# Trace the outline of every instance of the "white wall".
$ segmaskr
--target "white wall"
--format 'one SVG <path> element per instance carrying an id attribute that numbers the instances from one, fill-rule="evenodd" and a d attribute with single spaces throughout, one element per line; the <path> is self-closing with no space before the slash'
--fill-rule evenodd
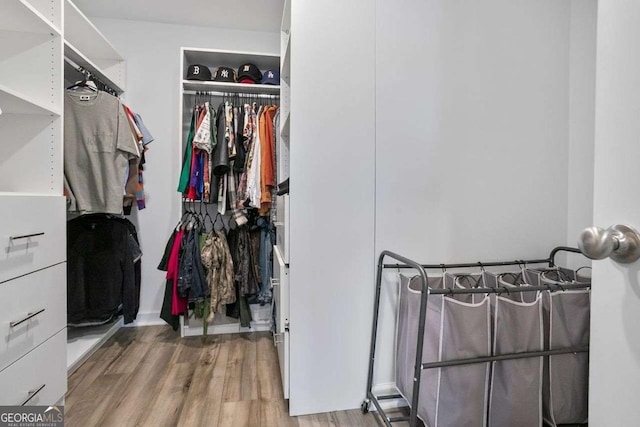
<path id="1" fill-rule="evenodd" d="M 593 197 L 595 106 L 597 0 L 571 0 L 570 58 L 569 93 L 570 98 L 569 115 L 569 158 L 568 193 L 567 200 L 568 208 L 567 245 L 575 247 L 579 233 L 585 228 L 593 225 Z M 590 264 L 583 256 L 570 256 L 567 261 L 573 267 Z"/>
<path id="2" fill-rule="evenodd" d="M 369 0 L 292 1 L 291 76 L 291 128 L 290 132 L 291 198 L 290 312 L 291 356 L 290 411 L 292 415 L 356 408 L 364 398 L 370 333 L 374 260 L 374 152 L 375 146 L 374 11 Z"/>
<path id="3" fill-rule="evenodd" d="M 126 59 L 127 71 L 127 85 L 125 100 L 133 110 L 141 114 L 148 128 L 155 138 L 146 156 L 147 163 L 144 175 L 147 208 L 137 214 L 137 225 L 143 251 L 141 305 L 137 324 L 158 321 L 164 291 L 165 273 L 156 269 L 171 230 L 181 215 L 180 194 L 176 191 L 182 159 L 181 142 L 178 138 L 178 84 L 180 77 L 180 46 L 275 53 L 280 51 L 280 33 L 264 33 L 133 21 L 92 18 L 92 20 Z"/>
<path id="4" fill-rule="evenodd" d="M 400 0 L 392 2 L 377 1 L 376 98 L 376 253 L 388 249 L 425 263 L 438 263 L 546 257 L 552 247 L 564 244 L 567 234 L 569 153 L 570 1 L 486 0 L 479 2 L 440 0 Z M 390 303 L 384 303 L 381 316 L 382 331 L 376 384 L 393 381 L 392 361 L 393 319 Z M 392 287 L 388 285 L 384 296 L 392 295 Z"/>
<path id="5" fill-rule="evenodd" d="M 640 51 L 637 43 L 640 38 L 640 3 L 636 1 L 622 1 L 600 0 L 598 6 L 595 150 L 594 225 L 605 227 L 614 224 L 628 224 L 640 228 L 640 200 L 638 196 L 640 145 Z M 591 318 L 589 413 L 589 425 L 595 427 L 618 426 L 637 426 L 640 419 L 638 396 L 640 392 L 640 315 L 640 262 L 624 265 L 608 260 L 594 261 Z"/>

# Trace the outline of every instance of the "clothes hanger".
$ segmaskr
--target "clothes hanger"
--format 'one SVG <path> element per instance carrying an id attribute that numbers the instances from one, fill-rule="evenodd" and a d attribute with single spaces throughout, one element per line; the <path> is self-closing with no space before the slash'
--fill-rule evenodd
<path id="1" fill-rule="evenodd" d="M 98 92 L 98 89 L 94 82 L 93 82 L 89 80 L 90 76 L 85 75 L 83 79 L 83 80 L 75 82 L 74 84 L 66 88 L 68 90 L 72 90 L 78 88 L 86 88 L 92 90 L 90 91 Z"/>

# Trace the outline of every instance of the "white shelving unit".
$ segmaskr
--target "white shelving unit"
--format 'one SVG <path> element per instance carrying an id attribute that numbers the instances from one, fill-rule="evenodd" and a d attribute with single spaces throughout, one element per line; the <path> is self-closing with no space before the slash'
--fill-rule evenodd
<path id="1" fill-rule="evenodd" d="M 126 74 L 125 61 L 121 55 L 95 26 L 80 10 L 71 0 L 65 0 L 64 23 L 65 21 L 64 40 L 65 46 L 64 53 L 65 57 L 76 65 L 81 66 L 118 92 L 121 93 L 125 91 Z"/>
<path id="2" fill-rule="evenodd" d="M 208 92 L 216 94 L 240 94 L 279 95 L 281 91 L 281 86 L 275 85 L 232 83 L 209 81 L 186 80 L 189 65 L 202 65 L 208 67 L 213 72 L 216 67 L 223 66 L 236 70 L 245 63 L 254 63 L 263 73 L 268 70 L 277 70 L 280 66 L 280 56 L 275 54 L 182 47 L 180 51 L 180 68 L 182 72 L 179 83 L 179 97 L 180 101 L 179 114 L 180 125 L 178 138 L 182 143 L 180 150 L 180 157 L 184 152 L 184 144 L 188 135 L 191 110 L 193 106 L 196 92 Z M 214 318 L 213 324 L 208 325 L 207 331 L 208 335 L 245 332 L 271 331 L 272 320 L 253 321 L 250 328 L 241 327 L 238 319 L 230 318 L 219 312 Z M 182 315 L 180 328 L 182 336 L 198 336 L 203 334 L 202 320 L 190 318 L 187 322 Z M 212 99 L 216 101 L 221 101 L 221 97 L 214 95 Z M 209 211 L 213 216 L 216 213 Z"/>
<path id="3" fill-rule="evenodd" d="M 0 17 L 0 218 L 0 241 L 4 254 L 0 262 L 0 300 L 12 302 L 0 313 L 0 332 L 3 344 L 0 350 L 0 381 L 3 385 L 0 395 L 0 405 L 16 405 L 29 398 L 30 404 L 51 405 L 63 398 L 67 387 L 65 372 L 66 306 L 65 199 L 63 195 L 63 139 L 62 8 L 62 0 L 4 0 Z M 42 371 L 41 366 L 45 360 L 48 369 Z"/>
<path id="4" fill-rule="evenodd" d="M 290 397 L 290 295 L 289 271 L 290 235 L 290 194 L 276 197 L 276 242 L 274 248 L 273 264 L 274 278 L 274 296 L 276 316 L 276 325 L 274 333 L 274 339 L 277 349 L 284 395 L 285 400 Z M 290 119 L 291 105 L 290 101 L 291 63 L 291 0 L 285 0 L 281 29 L 281 61 L 280 84 L 280 136 L 278 144 L 277 182 L 281 183 L 290 177 Z"/>

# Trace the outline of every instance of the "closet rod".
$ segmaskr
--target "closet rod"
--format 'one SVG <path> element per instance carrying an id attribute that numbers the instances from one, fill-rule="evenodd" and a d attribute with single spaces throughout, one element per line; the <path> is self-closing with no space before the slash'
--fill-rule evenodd
<path id="1" fill-rule="evenodd" d="M 204 91 L 185 90 L 183 93 L 186 95 L 201 95 L 208 96 L 206 95 L 223 96 L 231 97 L 238 96 L 240 99 L 245 98 L 259 98 L 272 99 L 281 97 L 279 94 L 259 94 L 255 93 L 235 92 Z"/>
<path id="2" fill-rule="evenodd" d="M 505 266 L 533 264 L 539 264 L 548 263 L 550 267 L 555 265 L 555 257 L 558 252 L 568 252 L 581 254 L 580 249 L 564 246 L 560 246 L 554 248 L 551 252 L 549 257 L 545 259 L 517 260 L 508 261 L 463 263 L 447 264 L 422 264 L 422 267 L 426 269 L 434 269 L 461 268 Z M 383 268 L 413 268 L 415 267 L 406 264 L 384 264 Z"/>
<path id="3" fill-rule="evenodd" d="M 67 63 L 78 72 L 84 75 L 89 79 L 95 81 L 111 91 L 113 95 L 117 97 L 118 91 L 108 84 L 103 81 L 93 73 L 81 66 L 65 56 L 63 60 Z"/>

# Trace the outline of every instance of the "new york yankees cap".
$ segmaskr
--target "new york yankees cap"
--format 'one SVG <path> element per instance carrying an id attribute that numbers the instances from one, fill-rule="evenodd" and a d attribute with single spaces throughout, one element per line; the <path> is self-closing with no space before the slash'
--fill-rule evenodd
<path id="1" fill-rule="evenodd" d="M 274 85 L 279 85 L 280 83 L 279 71 L 277 70 L 269 70 L 264 73 L 262 77 L 261 84 Z"/>
<path id="2" fill-rule="evenodd" d="M 193 64 L 188 67 L 186 79 L 191 80 L 211 80 L 211 72 L 207 66 L 199 64 Z"/>
<path id="3" fill-rule="evenodd" d="M 238 81 L 242 83 L 248 83 L 249 81 L 253 83 L 259 83 L 262 78 L 262 74 L 259 69 L 255 64 L 247 63 L 240 66 L 238 70 Z"/>
<path id="4" fill-rule="evenodd" d="M 236 82 L 236 72 L 231 68 L 222 66 L 217 68 L 214 72 L 213 81 L 224 82 Z"/>

